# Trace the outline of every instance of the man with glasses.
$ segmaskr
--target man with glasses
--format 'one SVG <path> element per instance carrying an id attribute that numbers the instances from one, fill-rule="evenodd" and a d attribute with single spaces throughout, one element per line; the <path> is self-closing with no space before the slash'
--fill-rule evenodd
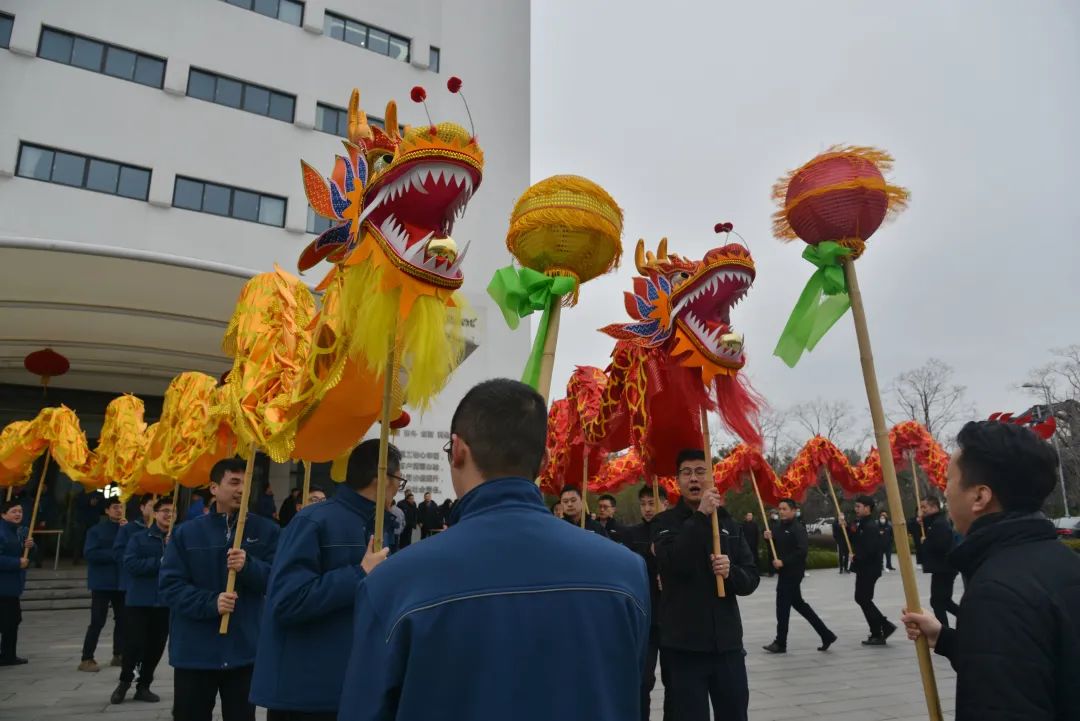
<path id="1" fill-rule="evenodd" d="M 751 594 L 759 584 L 758 568 L 738 524 L 724 509 L 724 499 L 713 484 L 703 450 L 686 448 L 677 455 L 677 477 L 682 497 L 674 507 L 658 515 L 654 521 L 653 541 L 660 575 L 661 594 L 660 615 L 660 653 L 667 670 L 665 705 L 679 721 L 708 721 L 710 702 L 716 719 L 746 721 L 749 696 L 740 614 L 736 597 Z M 721 528 L 721 554 L 713 554 L 711 515 L 716 514 Z M 716 576 L 724 578 L 726 596 L 718 597 Z"/>
<path id="2" fill-rule="evenodd" d="M 251 702 L 268 709 L 267 721 L 332 721 L 336 719 L 354 622 L 354 606 L 358 584 L 386 559 L 393 542 L 393 519 L 384 508 L 383 549 L 376 553 L 373 548 L 378 471 L 379 441 L 372 439 L 359 444 L 349 456 L 345 481 L 329 500 L 304 507 L 281 533 L 271 571 L 251 687 Z M 388 475 L 385 491 L 391 501 L 405 481 L 400 474 L 401 453 L 391 444 L 387 455 Z"/>
<path id="3" fill-rule="evenodd" d="M 601 529 L 600 533 L 606 537 L 617 542 L 622 542 L 623 527 L 615 520 L 616 500 L 614 496 L 610 494 L 603 494 L 598 498 L 597 515 L 597 522 Z"/>
<path id="4" fill-rule="evenodd" d="M 426 721 L 457 721 L 461 719 L 638 719 L 640 702 L 639 683 L 649 628 L 649 591 L 644 561 L 624 547 L 568 526 L 549 513 L 534 482 L 544 454 L 547 415 L 543 397 L 521 382 L 497 378 L 474 387 L 464 396 L 451 421 L 450 472 L 458 501 L 453 510 L 451 529 L 395 557 L 360 584 L 356 604 L 356 627 L 340 705 L 339 721 L 366 719 L 422 719 Z M 557 693 L 536 680 L 553 668 L 575 682 Z M 506 683 L 509 676 L 529 682 Z"/>

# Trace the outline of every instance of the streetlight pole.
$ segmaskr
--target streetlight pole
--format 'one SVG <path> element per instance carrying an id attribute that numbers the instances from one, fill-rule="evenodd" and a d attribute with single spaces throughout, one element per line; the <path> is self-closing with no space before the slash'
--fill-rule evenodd
<path id="1" fill-rule="evenodd" d="M 1064 507 L 1064 513 L 1065 517 L 1069 517 L 1070 513 L 1068 504 L 1060 447 L 1058 443 L 1056 430 L 1052 437 L 1052 441 L 1055 449 L 1058 455 L 1058 472 Z M 1044 393 L 1046 402 L 1047 414 L 1049 415 L 1053 413 L 1050 392 L 1050 388 L 1044 384 L 1024 383 L 1021 387 L 1032 389 L 1042 389 Z"/>

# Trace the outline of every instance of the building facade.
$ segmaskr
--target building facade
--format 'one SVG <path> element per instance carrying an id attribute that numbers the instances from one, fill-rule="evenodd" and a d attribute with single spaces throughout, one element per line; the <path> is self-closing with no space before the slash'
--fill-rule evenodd
<path id="1" fill-rule="evenodd" d="M 510 261 L 503 240 L 512 203 L 529 183 L 529 8 L 527 0 L 407 0 L 371 2 L 352 0 L 223 0 L 69 2 L 65 0 L 0 0 L 0 376 L 0 424 L 34 414 L 27 394 L 10 388 L 38 382 L 21 366 L 25 354 L 48 346 L 70 358 L 70 372 L 52 381 L 52 388 L 84 391 L 79 411 L 89 438 L 96 437 L 104 404 L 119 392 L 157 398 L 176 374 L 195 369 L 218 377 L 231 367 L 219 344 L 243 281 L 278 264 L 289 270 L 320 226 L 307 207 L 299 171 L 301 158 L 328 174 L 345 130 L 345 105 L 354 86 L 374 123 L 389 100 L 397 99 L 401 124 L 427 124 L 424 109 L 408 100 L 412 86 L 425 86 L 432 119 L 469 125 L 461 100 L 445 89 L 449 76 L 462 77 L 486 160 L 483 183 L 454 232 L 459 247 L 472 240 L 463 290 L 471 305 L 469 354 L 436 404 L 397 437 L 406 455 L 405 474 L 415 488 L 453 496 L 440 450 L 453 408 L 466 389 L 483 378 L 519 375 L 529 349 L 528 328 L 509 331 L 483 291 L 495 269 Z M 278 500 L 297 471 L 283 465 L 269 470 Z M 314 284 L 323 277 L 319 268 L 308 279 Z"/>

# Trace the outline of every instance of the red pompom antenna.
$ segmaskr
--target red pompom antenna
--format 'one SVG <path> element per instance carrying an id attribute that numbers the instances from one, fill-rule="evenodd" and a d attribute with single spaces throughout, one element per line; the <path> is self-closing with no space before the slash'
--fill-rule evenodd
<path id="1" fill-rule="evenodd" d="M 464 95 L 461 91 L 463 84 L 462 80 L 456 76 L 451 76 L 447 82 L 447 88 L 451 93 L 460 95 L 465 107 L 470 124 L 470 131 L 472 135 L 470 142 L 475 142 L 475 127 L 467 101 Z"/>
<path id="2" fill-rule="evenodd" d="M 426 90 L 420 85 L 412 87 L 410 94 L 410 98 L 415 102 L 423 105 L 427 117 L 431 128 L 431 134 L 433 135 L 437 134 L 437 130 L 432 120 L 425 101 L 427 96 Z"/>
<path id="3" fill-rule="evenodd" d="M 729 222 L 722 222 L 718 223 L 714 226 L 714 230 L 717 234 L 724 233 L 729 233 L 733 231 L 733 224 Z"/>

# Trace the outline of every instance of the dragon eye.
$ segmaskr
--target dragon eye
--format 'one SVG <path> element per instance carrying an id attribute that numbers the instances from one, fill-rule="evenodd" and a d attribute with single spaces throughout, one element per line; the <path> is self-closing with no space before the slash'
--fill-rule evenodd
<path id="1" fill-rule="evenodd" d="M 373 170 L 376 172 L 380 172 L 390 165 L 393 159 L 393 154 L 385 153 L 378 156 L 375 160 L 373 166 Z"/>
<path id="2" fill-rule="evenodd" d="M 689 278 L 691 274 L 686 271 L 679 271 L 671 275 L 669 279 L 672 285 L 676 287 L 680 285 L 684 282 Z"/>

